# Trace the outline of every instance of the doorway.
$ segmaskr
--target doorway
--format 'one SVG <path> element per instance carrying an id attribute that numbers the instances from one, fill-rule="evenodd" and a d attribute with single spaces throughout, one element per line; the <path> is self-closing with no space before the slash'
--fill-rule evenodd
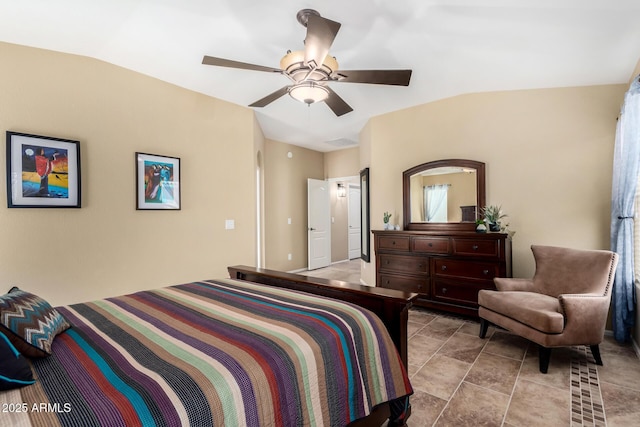
<path id="1" fill-rule="evenodd" d="M 329 184 L 327 181 L 312 179 L 308 179 L 308 263 L 308 269 L 311 270 L 328 266 L 331 262 L 331 220 L 330 197 Z"/>
<path id="2" fill-rule="evenodd" d="M 348 258 L 351 260 L 361 257 L 361 218 L 360 220 L 361 210 L 360 186 L 349 183 L 347 195 L 348 197 Z"/>

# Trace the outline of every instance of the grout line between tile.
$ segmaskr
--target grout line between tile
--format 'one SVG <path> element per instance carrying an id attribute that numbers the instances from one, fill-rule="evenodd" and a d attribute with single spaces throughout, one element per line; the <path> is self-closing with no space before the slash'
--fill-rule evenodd
<path id="1" fill-rule="evenodd" d="M 531 344 L 528 344 L 523 357 L 520 363 L 520 367 L 517 374 L 508 400 L 507 407 L 503 416 L 503 421 L 502 419 L 501 427 L 505 425 L 507 417 L 513 397 L 516 387 L 520 379 L 520 375 L 521 373 Z"/>

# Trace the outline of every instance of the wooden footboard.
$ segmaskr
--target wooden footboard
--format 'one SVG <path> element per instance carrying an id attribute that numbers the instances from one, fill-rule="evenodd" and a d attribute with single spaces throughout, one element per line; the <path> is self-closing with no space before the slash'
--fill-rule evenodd
<path id="1" fill-rule="evenodd" d="M 405 292 L 389 289 L 365 286 L 348 282 L 311 277 L 308 276 L 246 266 L 229 266 L 228 270 L 231 278 L 259 283 L 271 286 L 297 290 L 350 302 L 365 308 L 375 313 L 384 323 L 396 347 L 405 366 L 408 367 L 407 350 L 407 332 L 408 310 L 419 294 Z"/>

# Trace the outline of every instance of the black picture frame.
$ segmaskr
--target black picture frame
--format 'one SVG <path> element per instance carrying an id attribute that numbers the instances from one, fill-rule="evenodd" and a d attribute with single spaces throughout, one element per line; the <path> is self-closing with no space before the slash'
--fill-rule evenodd
<path id="1" fill-rule="evenodd" d="M 180 158 L 146 153 L 136 152 L 136 210 L 181 210 L 181 193 L 180 186 L 181 162 Z"/>
<path id="2" fill-rule="evenodd" d="M 8 208 L 81 208 L 81 176 L 80 145 L 79 141 L 11 131 L 6 131 L 6 152 L 7 204 Z"/>
<path id="3" fill-rule="evenodd" d="M 361 259 L 366 262 L 370 262 L 370 217 L 369 194 L 370 185 L 369 168 L 366 168 L 360 171 L 361 206 Z"/>

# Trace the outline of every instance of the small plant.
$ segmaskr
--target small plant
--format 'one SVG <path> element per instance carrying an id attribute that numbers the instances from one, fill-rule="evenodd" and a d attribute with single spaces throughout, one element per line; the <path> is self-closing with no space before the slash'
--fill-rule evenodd
<path id="1" fill-rule="evenodd" d="M 508 216 L 502 212 L 501 206 L 493 205 L 486 206 L 482 209 L 482 213 L 484 218 L 488 223 L 499 224 L 501 219 L 502 219 Z"/>
<path id="2" fill-rule="evenodd" d="M 389 223 L 389 221 L 392 215 L 388 212 L 384 212 L 383 216 L 383 220 L 385 224 Z"/>
<path id="3" fill-rule="evenodd" d="M 501 222 L 500 220 L 508 216 L 502 212 L 501 206 L 494 205 L 490 205 L 486 206 L 482 209 L 482 214 L 488 226 L 490 231 L 496 232 L 501 230 Z"/>

